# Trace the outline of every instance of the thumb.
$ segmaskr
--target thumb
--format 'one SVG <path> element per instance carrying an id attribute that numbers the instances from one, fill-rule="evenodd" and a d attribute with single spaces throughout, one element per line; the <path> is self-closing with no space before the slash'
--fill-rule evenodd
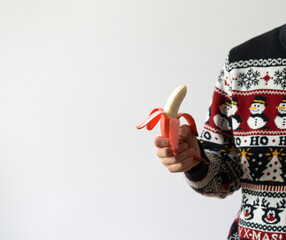
<path id="1" fill-rule="evenodd" d="M 192 134 L 192 132 L 190 126 L 186 125 L 182 125 L 179 130 L 179 135 L 180 139 L 185 140 L 188 136 Z"/>
<path id="2" fill-rule="evenodd" d="M 197 139 L 195 135 L 192 131 L 190 126 L 188 125 L 182 125 L 179 130 L 179 135 L 180 139 L 187 143 L 190 148 L 194 148 L 196 151 L 196 155 L 199 156 L 200 156 L 200 150 L 199 145 Z"/>

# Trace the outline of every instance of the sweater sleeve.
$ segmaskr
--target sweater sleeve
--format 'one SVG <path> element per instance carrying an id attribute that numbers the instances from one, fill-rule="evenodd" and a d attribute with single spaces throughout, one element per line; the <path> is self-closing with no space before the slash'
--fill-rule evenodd
<path id="1" fill-rule="evenodd" d="M 209 108 L 209 112 L 201 134 L 199 140 L 202 157 L 210 164 L 205 164 L 201 163 L 185 173 L 188 184 L 196 191 L 204 195 L 224 198 L 240 188 L 240 179 L 242 172 L 238 156 L 236 152 L 232 130 L 232 104 L 235 104 L 232 98 L 232 83 L 228 68 L 228 61 L 227 59 L 220 73 L 214 89 L 212 100 Z"/>

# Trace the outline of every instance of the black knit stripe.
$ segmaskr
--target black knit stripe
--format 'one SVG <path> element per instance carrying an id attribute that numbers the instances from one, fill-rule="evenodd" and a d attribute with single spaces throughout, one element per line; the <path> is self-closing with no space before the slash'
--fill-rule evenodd
<path id="1" fill-rule="evenodd" d="M 229 59 L 228 71 L 229 71 L 235 68 L 257 67 L 276 66 L 286 66 L 286 24 L 263 34 L 253 38 L 235 47 L 230 51 L 229 55 Z"/>

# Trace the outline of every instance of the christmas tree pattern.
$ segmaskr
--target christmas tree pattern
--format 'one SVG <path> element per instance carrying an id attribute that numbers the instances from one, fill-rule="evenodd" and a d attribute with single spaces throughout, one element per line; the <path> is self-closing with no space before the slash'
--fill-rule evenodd
<path id="1" fill-rule="evenodd" d="M 240 73 L 238 76 L 239 80 L 238 81 L 238 86 L 243 87 L 244 85 L 246 89 L 249 90 L 252 85 L 254 86 L 258 85 L 260 80 L 259 81 L 260 73 L 259 71 L 255 71 L 255 73 L 251 67 L 247 72 L 248 73 Z"/>
<path id="2" fill-rule="evenodd" d="M 270 148 L 271 153 L 266 153 L 265 155 L 270 157 L 266 160 L 269 161 L 266 166 L 266 169 L 262 172 L 263 174 L 260 179 L 260 181 L 269 181 L 271 184 L 275 182 L 282 182 L 284 181 L 281 175 L 283 174 L 282 170 L 282 166 L 280 161 L 282 161 L 282 160 L 286 155 L 285 153 L 281 153 L 284 148 L 283 148 L 278 151 L 277 149 L 273 150 L 274 149 Z"/>
<path id="3" fill-rule="evenodd" d="M 250 180 L 254 180 L 253 179 L 250 173 L 250 171 L 249 156 L 250 158 L 253 154 L 249 152 L 250 148 L 245 149 L 247 150 L 243 149 L 239 149 L 240 151 L 239 155 L 241 160 L 241 162 L 243 173 L 242 179 Z"/>
<path id="4" fill-rule="evenodd" d="M 281 71 L 279 71 L 279 70 L 274 73 L 274 75 L 276 78 L 274 80 L 274 84 L 277 85 L 281 85 L 282 89 L 284 90 L 286 87 L 286 68 L 285 68 Z"/>

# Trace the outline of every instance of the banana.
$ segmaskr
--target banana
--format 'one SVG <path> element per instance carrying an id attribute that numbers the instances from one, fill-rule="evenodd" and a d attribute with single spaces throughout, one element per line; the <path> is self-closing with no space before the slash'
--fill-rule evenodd
<path id="1" fill-rule="evenodd" d="M 179 108 L 187 92 L 187 88 L 186 85 L 180 85 L 175 89 L 169 97 L 164 108 L 164 111 L 167 116 L 173 118 L 177 118 Z"/>

